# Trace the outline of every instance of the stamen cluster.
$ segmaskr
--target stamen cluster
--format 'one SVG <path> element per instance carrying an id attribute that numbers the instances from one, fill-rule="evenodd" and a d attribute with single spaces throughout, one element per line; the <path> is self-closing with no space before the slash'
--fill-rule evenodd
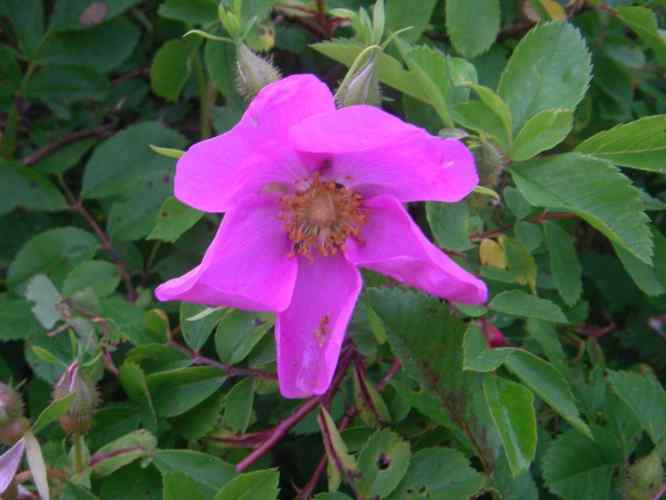
<path id="1" fill-rule="evenodd" d="M 322 256 L 335 255 L 350 237 L 360 241 L 360 230 L 368 217 L 362 206 L 362 196 L 347 187 L 332 181 L 323 181 L 316 174 L 308 188 L 301 192 L 284 196 L 281 200 L 282 216 L 288 236 L 293 243 L 292 254 L 310 257 L 315 249 Z"/>

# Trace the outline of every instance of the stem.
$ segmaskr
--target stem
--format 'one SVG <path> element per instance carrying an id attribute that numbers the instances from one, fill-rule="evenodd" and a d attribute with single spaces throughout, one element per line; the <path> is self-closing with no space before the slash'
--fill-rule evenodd
<path id="1" fill-rule="evenodd" d="M 575 213 L 561 213 L 563 212 L 550 213 L 545 211 L 537 215 L 526 220 L 526 222 L 537 224 L 541 224 L 549 220 L 561 220 L 574 219 L 578 217 Z M 478 241 L 490 237 L 500 235 L 513 228 L 515 224 L 507 224 L 496 229 L 490 230 L 482 233 L 478 233 L 470 235 L 470 241 Z"/>
<path id="2" fill-rule="evenodd" d="M 83 463 L 82 438 L 81 433 L 74 433 L 73 436 L 74 443 L 75 463 L 75 469 L 78 475 L 82 472 L 84 468 Z"/>
<path id="3" fill-rule="evenodd" d="M 208 84 L 205 72 L 199 52 L 195 50 L 192 58 L 200 100 L 200 130 L 201 138 L 205 139 L 211 136 L 212 129 L 211 126 L 211 100 L 209 94 Z"/>
<path id="4" fill-rule="evenodd" d="M 98 137 L 102 138 L 110 136 L 111 128 L 110 126 L 102 126 L 94 129 L 75 132 L 67 135 L 50 144 L 39 149 L 22 159 L 22 164 L 26 166 L 30 166 L 36 163 L 45 157 L 51 154 L 62 147 L 82 139 L 90 137 Z"/>

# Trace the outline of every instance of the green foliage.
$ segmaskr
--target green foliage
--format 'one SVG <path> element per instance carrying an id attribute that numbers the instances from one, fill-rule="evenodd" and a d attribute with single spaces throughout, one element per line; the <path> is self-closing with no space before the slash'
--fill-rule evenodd
<path id="1" fill-rule="evenodd" d="M 286 0 L 51 0 L 3 0 L 0 9 L 0 379 L 20 392 L 28 452 L 20 470 L 25 486 L 46 498 L 70 500 L 203 500 L 303 498 L 326 500 L 374 499 L 653 500 L 663 488 L 666 434 L 666 218 L 666 87 L 663 80 L 666 57 L 664 1 L 460 0 Z M 371 54 L 382 97 L 372 104 L 439 137 L 461 140 L 474 155 L 479 181 L 474 193 L 454 203 L 409 203 L 410 216 L 437 248 L 489 285 L 488 303 L 473 306 L 449 303 L 363 269 L 365 287 L 347 331 L 332 390 L 302 401 L 283 399 L 278 388 L 275 331 L 281 312 L 231 309 L 227 304 L 162 303 L 154 297 L 155 286 L 198 266 L 224 215 L 198 211 L 174 197 L 176 162 L 193 143 L 232 129 L 250 104 L 237 90 L 239 43 L 269 59 L 282 74 L 313 73 L 334 91 L 361 54 Z M 97 385 L 101 402 L 86 436 L 65 438 L 58 424 L 70 411 L 71 398 L 52 400 L 53 385 L 74 361 Z M 259 164 L 260 150 L 236 159 L 221 150 L 227 168 Z M 357 169 L 384 167 L 364 162 Z"/>

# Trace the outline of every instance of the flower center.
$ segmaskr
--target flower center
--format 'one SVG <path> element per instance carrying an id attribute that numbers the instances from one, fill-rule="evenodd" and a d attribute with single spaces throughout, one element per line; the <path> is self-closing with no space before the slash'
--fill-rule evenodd
<path id="1" fill-rule="evenodd" d="M 360 240 L 360 231 L 367 218 L 365 211 L 361 206 L 362 198 L 359 194 L 348 188 L 331 181 L 321 181 L 317 173 L 308 188 L 299 193 L 286 195 L 281 199 L 282 217 L 288 235 L 293 244 L 292 254 L 311 257 L 311 251 L 316 250 L 323 256 L 335 255 L 350 237 Z"/>

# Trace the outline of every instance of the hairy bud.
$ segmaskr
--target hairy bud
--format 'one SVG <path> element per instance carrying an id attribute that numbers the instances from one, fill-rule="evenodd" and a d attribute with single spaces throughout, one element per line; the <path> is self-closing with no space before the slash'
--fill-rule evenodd
<path id="1" fill-rule="evenodd" d="M 54 387 L 53 394 L 54 399 L 61 399 L 71 394 L 75 394 L 73 400 L 69 407 L 68 411 L 59 419 L 62 429 L 67 433 L 74 433 L 81 434 L 86 433 L 91 429 L 92 417 L 98 404 L 99 397 L 94 385 L 82 371 L 78 363 L 72 363 L 63 374 Z"/>
<path id="2" fill-rule="evenodd" d="M 14 389 L 6 384 L 0 383 L 0 442 L 6 445 L 11 446 L 23 436 L 30 426 L 29 421 L 23 416 L 24 410 L 24 403 L 19 393 Z"/>
<path id="3" fill-rule="evenodd" d="M 237 47 L 237 75 L 236 82 L 239 93 L 248 99 L 253 97 L 265 86 L 281 78 L 281 74 L 273 65 L 270 61 L 258 55 L 248 48 L 245 44 L 239 43 Z"/>
<path id="4" fill-rule="evenodd" d="M 376 71 L 376 56 L 371 56 L 365 64 L 353 75 L 349 78 L 345 79 L 336 93 L 336 102 L 339 108 L 352 105 L 365 104 L 377 106 L 381 105 L 381 93 Z"/>

